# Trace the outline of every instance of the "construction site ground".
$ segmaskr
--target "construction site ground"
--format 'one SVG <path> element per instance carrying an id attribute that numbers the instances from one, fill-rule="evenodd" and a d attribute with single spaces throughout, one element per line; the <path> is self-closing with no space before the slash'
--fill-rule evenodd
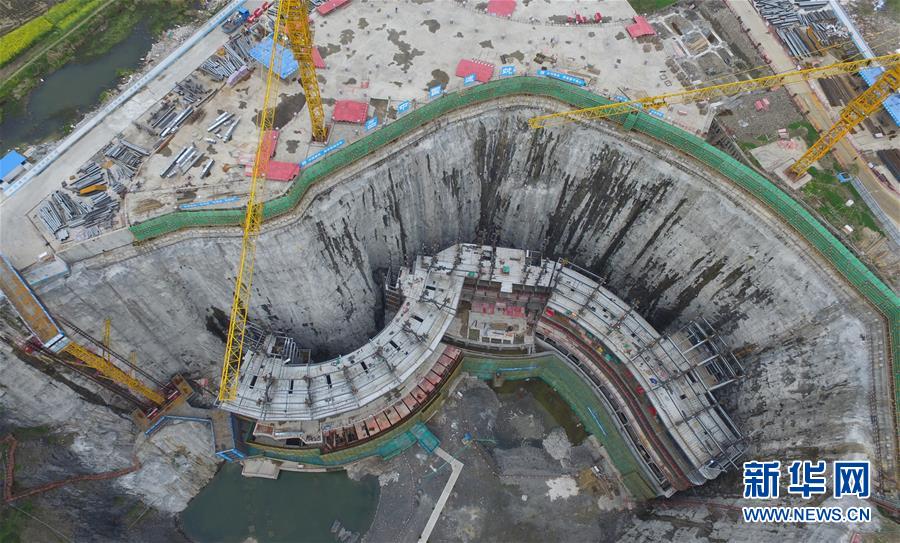
<path id="1" fill-rule="evenodd" d="M 435 526 L 432 539 L 436 541 L 536 541 L 550 534 L 561 541 L 580 541 L 608 539 L 621 519 L 621 510 L 627 507 L 626 495 L 595 440 L 578 434 L 576 427 L 567 428 L 580 443 L 574 445 L 562 425 L 571 412 L 549 411 L 542 389 L 551 389 L 536 381 L 505 384 L 500 395 L 487 384 L 472 377 L 463 377 L 454 395 L 427 425 L 441 440 L 441 448 L 463 463 L 462 471 Z M 357 477 L 371 472 L 378 476 L 381 489 L 378 510 L 365 540 L 406 542 L 418 539 L 450 474 L 450 465 L 435 455 L 427 455 L 419 446 L 388 462 L 370 461 L 353 468 L 350 476 Z M 590 469 L 596 465 L 600 476 Z"/>
<path id="2" fill-rule="evenodd" d="M 587 79 L 590 90 L 610 96 L 660 93 L 680 89 L 676 75 L 668 70 L 665 61 L 675 53 L 663 45 L 632 41 L 624 31 L 635 13 L 627 2 L 603 3 L 604 23 L 566 26 L 567 9 L 559 5 L 535 2 L 519 5 L 511 20 L 486 15 L 471 2 L 386 3 L 359 1 L 323 17 L 314 14 L 315 39 L 327 67 L 318 73 L 327 119 L 336 100 L 351 99 L 370 102 L 369 115 L 392 118 L 400 101 L 427 102 L 427 89 L 440 83 L 448 92 L 462 88 L 462 78 L 453 75 L 459 59 L 469 58 L 501 65 L 515 65 L 518 74 L 533 74 L 542 67 L 563 71 Z M 263 102 L 260 69 L 234 88 L 226 87 L 206 102 L 196 120 L 180 129 L 171 143 L 144 163 L 122 208 L 127 212 L 114 224 L 117 228 L 172 210 L 180 203 L 246 195 L 248 182 L 238 161 L 255 151 L 256 131 L 251 119 Z M 225 43 L 227 36 L 218 28 L 208 34 L 135 97 L 119 107 L 36 178 L 3 201 L 4 250 L 18 267 L 28 266 L 49 247 L 64 248 L 39 221 L 23 220 L 23 214 L 33 220 L 36 206 L 117 135 L 139 144 L 147 144 L 149 135 L 140 131 L 133 122 L 146 117 L 172 88 Z M 309 144 L 309 122 L 300 85 L 294 81 L 284 81 L 278 90 L 284 124 L 275 159 L 298 162 L 322 147 Z M 210 177 L 199 182 L 199 165 L 184 175 L 162 180 L 160 173 L 172 156 L 192 141 L 217 162 Z M 206 127 L 221 110 L 242 116 L 233 141 L 208 147 L 203 140 Z M 680 113 L 670 120 L 694 132 L 706 124 L 696 106 L 679 106 Z M 333 128 L 330 143 L 364 136 L 363 126 L 344 124 Z M 284 183 L 270 182 L 263 193 L 266 198 L 286 188 Z M 249 1 L 246 7 L 253 9 L 262 2 Z"/>

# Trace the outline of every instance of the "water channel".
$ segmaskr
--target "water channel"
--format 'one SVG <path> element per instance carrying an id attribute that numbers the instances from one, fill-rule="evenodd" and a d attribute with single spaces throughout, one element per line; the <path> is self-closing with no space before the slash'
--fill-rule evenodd
<path id="1" fill-rule="evenodd" d="M 146 24 L 137 25 L 124 40 L 114 46 L 106 53 L 81 61 L 77 58 L 50 75 L 29 95 L 23 108 L 6 112 L 0 125 L 0 154 L 17 147 L 23 150 L 32 144 L 60 137 L 67 128 L 81 119 L 85 113 L 97 106 L 102 94 L 118 84 L 121 71 L 137 69 L 150 50 L 154 39 Z"/>

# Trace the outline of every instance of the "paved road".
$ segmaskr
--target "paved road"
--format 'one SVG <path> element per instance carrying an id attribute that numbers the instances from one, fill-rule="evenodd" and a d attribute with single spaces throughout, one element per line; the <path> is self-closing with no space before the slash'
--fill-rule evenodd
<path id="1" fill-rule="evenodd" d="M 858 177 L 884 211 L 895 223 L 900 224 L 900 197 L 889 190 L 876 178 L 868 167 L 865 159 L 860 156 L 849 137 L 844 137 L 832 150 L 838 161 L 845 169 L 854 164 L 858 166 Z M 773 68 L 777 73 L 796 69 L 796 62 L 788 54 L 776 37 L 769 33 L 764 21 L 755 10 L 750 2 L 742 0 L 727 1 L 732 10 L 740 17 L 752 40 L 760 45 L 771 60 Z M 823 131 L 832 125 L 834 120 L 827 109 L 817 95 L 809 82 L 802 82 L 787 85 L 788 89 L 797 96 L 804 109 L 808 110 L 807 118 L 818 130 Z"/>
<path id="2" fill-rule="evenodd" d="M 33 263 L 39 254 L 48 250 L 49 244 L 26 216 L 50 192 L 59 188 L 61 182 L 74 174 L 81 165 L 149 109 L 172 89 L 175 83 L 185 78 L 224 43 L 226 35 L 217 27 L 223 13 L 228 14 L 245 1 L 234 0 L 175 51 L 91 118 L 83 123 L 48 155 L 47 162 L 41 161 L 33 167 L 34 173 L 29 172 L 28 177 L 16 181 L 17 187 L 8 189 L 0 203 L 0 250 L 10 258 L 16 267 L 21 268 Z"/>

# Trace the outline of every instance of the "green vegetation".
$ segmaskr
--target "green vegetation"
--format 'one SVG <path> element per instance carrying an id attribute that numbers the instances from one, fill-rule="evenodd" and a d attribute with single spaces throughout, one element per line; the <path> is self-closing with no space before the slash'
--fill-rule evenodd
<path id="1" fill-rule="evenodd" d="M 12 432 L 16 439 L 21 441 L 44 437 L 50 434 L 51 430 L 48 426 L 43 425 L 39 426 L 17 428 Z"/>
<path id="2" fill-rule="evenodd" d="M 900 0 L 886 0 L 885 6 L 885 10 L 889 17 L 896 21 L 900 22 Z M 864 2 L 860 4 L 864 4 Z"/>
<path id="3" fill-rule="evenodd" d="M 6 113 L 22 106 L 22 101 L 41 79 L 75 59 L 84 59 L 101 55 L 126 38 L 138 23 L 145 23 L 155 36 L 159 36 L 166 29 L 190 19 L 194 13 L 191 8 L 193 0 L 118 0 L 102 10 L 101 16 L 97 16 L 95 20 L 73 30 L 75 15 L 82 19 L 96 15 L 95 8 L 104 4 L 106 0 L 68 0 L 52 9 L 40 19 L 58 19 L 60 24 L 71 31 L 62 42 L 32 59 L 24 68 L 0 82 L 0 121 Z M 53 10 L 68 5 L 74 1 L 77 5 L 78 11 L 62 12 Z M 65 32 L 53 31 L 55 39 Z"/>
<path id="4" fill-rule="evenodd" d="M 22 541 L 22 533 L 25 528 L 28 521 L 28 516 L 23 512 L 30 512 L 33 508 L 30 502 L 22 502 L 16 504 L 16 508 L 6 506 L 0 513 L 0 542 L 5 543 L 18 543 Z"/>
<path id="5" fill-rule="evenodd" d="M 807 147 L 811 146 L 819 139 L 819 132 L 807 121 L 804 120 L 791 123 L 788 126 L 789 136 L 794 137 L 799 136 L 803 138 L 806 143 Z"/>
<path id="6" fill-rule="evenodd" d="M 678 0 L 628 0 L 629 3 L 638 14 L 647 13 L 660 10 L 673 4 Z"/>
<path id="7" fill-rule="evenodd" d="M 877 232 L 882 232 L 873 216 L 853 186 L 849 183 L 840 183 L 832 170 L 823 171 L 810 167 L 809 172 L 812 178 L 802 189 L 804 199 L 812 205 L 834 228 L 842 230 L 844 225 L 849 225 L 855 230 L 851 237 L 856 240 L 861 239 L 861 230 L 862 226 Z M 853 200 L 854 204 L 849 207 L 845 206 L 848 200 Z"/>
<path id="8" fill-rule="evenodd" d="M 53 25 L 43 17 L 39 17 L 5 35 L 0 38 L 0 66 L 6 65 L 10 61 L 26 50 L 48 33 L 53 30 Z"/>
<path id="9" fill-rule="evenodd" d="M 35 18 L 11 32 L 0 38 L 0 66 L 4 66 L 35 45 L 57 39 L 74 26 L 92 14 L 99 7 L 107 0 L 67 0 L 52 7 L 45 15 Z"/>

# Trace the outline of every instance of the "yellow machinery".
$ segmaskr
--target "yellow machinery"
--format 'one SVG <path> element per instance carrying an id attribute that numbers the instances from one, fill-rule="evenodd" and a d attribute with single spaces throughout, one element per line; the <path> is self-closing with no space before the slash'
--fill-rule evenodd
<path id="1" fill-rule="evenodd" d="M 789 173 L 798 177 L 804 174 L 809 167 L 822 157 L 842 138 L 865 119 L 879 108 L 882 104 L 892 93 L 900 91 L 900 64 L 895 64 L 887 69 L 872 86 L 862 93 L 843 109 L 837 122 L 816 141 L 804 154 L 801 158 L 788 169 Z"/>
<path id="2" fill-rule="evenodd" d="M 0 255 L 0 290 L 6 297 L 22 320 L 31 331 L 37 344 L 42 348 L 54 354 L 66 353 L 75 359 L 75 363 L 91 368 L 104 378 L 126 387 L 139 398 L 142 398 L 157 406 L 163 405 L 165 400 L 164 396 L 121 369 L 112 361 L 108 350 L 109 324 L 106 326 L 103 355 L 99 355 L 65 334 L 51 317 L 47 310 L 36 296 L 26 281 L 5 256 Z"/>
<path id="3" fill-rule="evenodd" d="M 809 166 L 829 151 L 833 145 L 870 114 L 875 111 L 892 92 L 897 90 L 900 83 L 900 54 L 891 54 L 873 58 L 832 64 L 813 68 L 782 73 L 749 80 L 733 82 L 587 108 L 538 116 L 528 120 L 531 128 L 542 128 L 579 119 L 597 119 L 624 114 L 643 108 L 657 108 L 678 104 L 714 100 L 747 92 L 768 89 L 790 83 L 854 73 L 873 66 L 884 66 L 886 70 L 879 80 L 845 108 L 839 121 L 821 137 L 789 171 L 795 175 L 802 175 Z"/>
<path id="4" fill-rule="evenodd" d="M 249 194 L 244 224 L 242 247 L 235 285 L 218 398 L 220 402 L 236 399 L 251 295 L 251 286 L 254 266 L 256 245 L 263 217 L 263 204 L 258 199 L 259 182 L 267 170 L 268 153 L 263 152 L 265 133 L 272 128 L 275 107 L 271 99 L 276 96 L 279 78 L 276 74 L 276 47 L 272 47 L 262 108 L 258 118 L 259 134 L 256 155 L 251 177 Z M 307 5 L 305 1 L 293 0 L 281 0 L 278 5 L 273 32 L 274 39 L 278 40 L 289 23 L 306 29 L 305 39 L 312 40 L 309 33 Z M 308 89 L 307 104 L 310 108 L 315 132 L 315 102 L 311 101 Z M 315 75 L 310 54 L 309 69 L 315 83 Z M 305 62 L 302 57 L 297 59 L 303 75 Z M 315 85 L 315 94 L 321 111 L 321 101 L 318 95 L 318 87 Z M 292 21 L 298 17 L 303 18 L 302 22 Z"/>
<path id="5" fill-rule="evenodd" d="M 87 366 L 95 370 L 106 378 L 126 387 L 132 392 L 145 399 L 157 406 L 162 406 L 165 402 L 163 395 L 149 387 L 139 380 L 129 375 L 105 357 L 101 357 L 75 341 L 71 341 L 62 350 Z"/>
<path id="6" fill-rule="evenodd" d="M 312 54 L 313 46 L 313 36 L 309 21 L 309 9 L 308 0 L 280 0 L 279 11 L 284 34 L 288 39 L 290 47 L 299 66 L 299 74 L 301 83 L 306 95 L 306 103 L 310 116 L 312 131 L 312 140 L 319 142 L 325 142 L 327 138 L 327 130 L 325 124 L 325 117 Z"/>

